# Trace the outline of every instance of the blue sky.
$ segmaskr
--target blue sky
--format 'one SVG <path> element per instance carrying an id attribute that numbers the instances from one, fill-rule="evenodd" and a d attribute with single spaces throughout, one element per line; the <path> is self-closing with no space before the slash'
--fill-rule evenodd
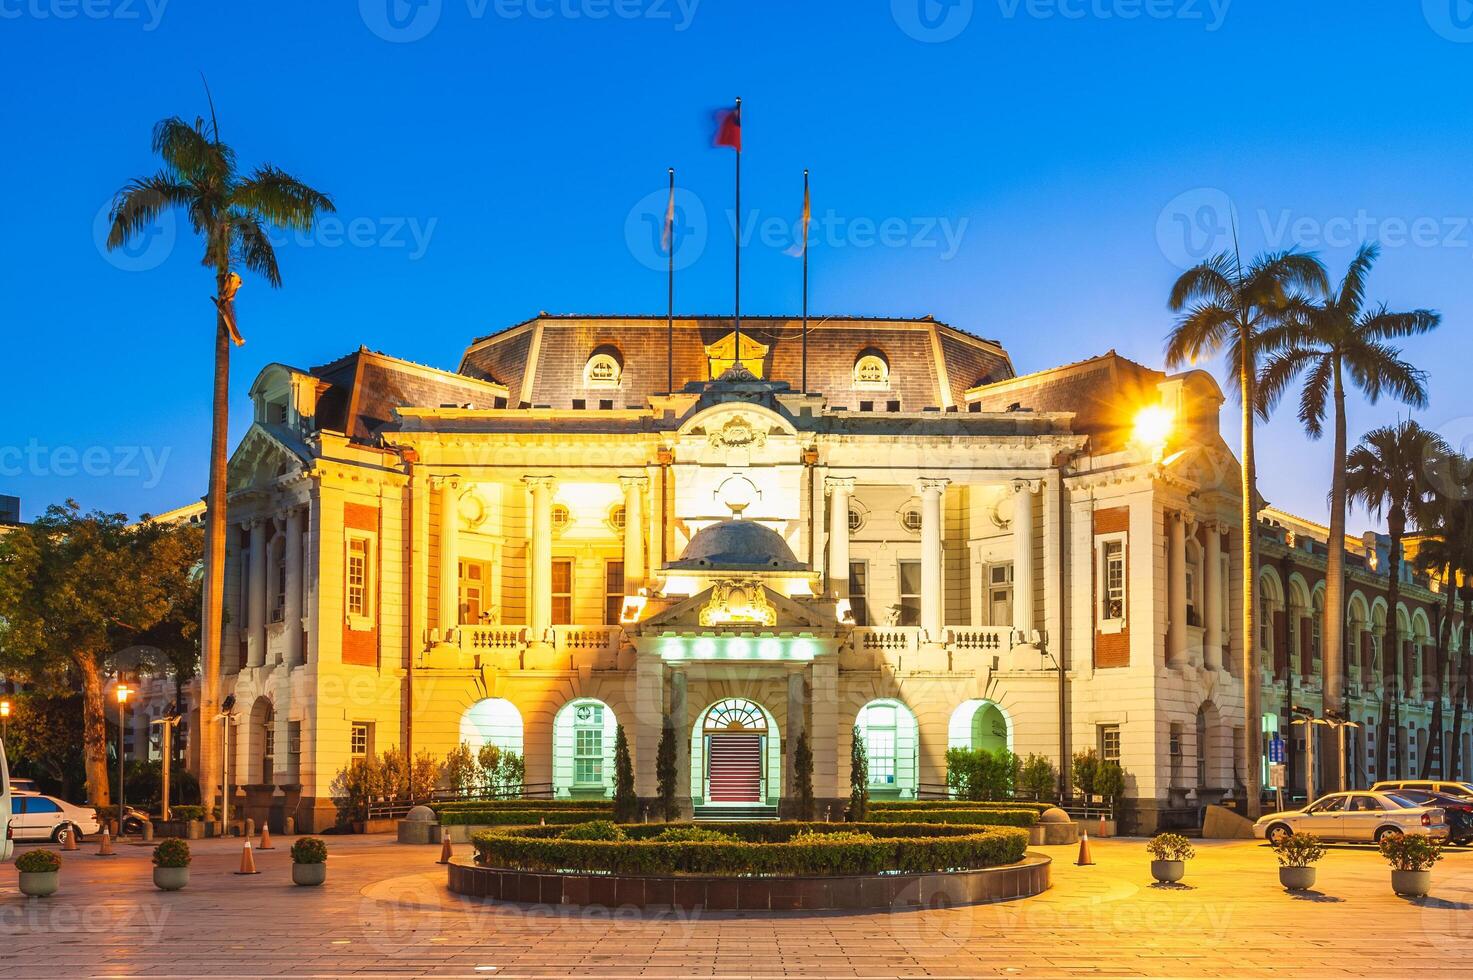
<path id="1" fill-rule="evenodd" d="M 266 362 L 317 365 L 362 345 L 450 369 L 468 340 L 539 312 L 661 312 L 665 282 L 651 264 L 649 216 L 662 209 L 666 166 L 678 167 L 683 221 L 678 307 L 685 312 L 728 312 L 731 302 L 730 153 L 709 148 L 711 108 L 745 96 L 744 208 L 755 234 L 744 255 L 743 312 L 795 313 L 800 300 L 799 265 L 782 253 L 800 203 L 801 169 L 814 171 L 814 313 L 926 314 L 1003 342 L 1023 372 L 1113 349 L 1156 366 L 1171 319 L 1164 300 L 1179 267 L 1222 245 L 1229 212 L 1237 212 L 1245 250 L 1298 245 L 1318 252 L 1337 276 L 1363 236 L 1384 241 L 1370 296 L 1395 308 L 1432 307 L 1445 315 L 1440 332 L 1408 343 L 1407 356 L 1430 371 L 1431 405 L 1417 417 L 1467 448 L 1473 417 L 1464 382 L 1473 248 L 1469 74 L 1473 66 L 1473 5 L 1464 0 L 1269 3 L 1265 0 L 816 0 L 370 0 L 324 3 L 185 4 L 182 0 L 0 0 L 4 212 L 0 246 L 0 316 L 9 369 L 0 392 L 0 492 L 22 495 L 26 517 L 67 496 L 108 510 L 160 512 L 204 492 L 213 289 L 187 227 L 163 227 L 137 255 L 102 254 L 96 219 L 125 178 L 153 170 L 148 131 L 159 117 L 206 113 L 199 72 L 208 74 L 224 134 L 247 164 L 271 161 L 334 195 L 340 214 L 311 238 L 282 237 L 283 290 L 249 278 L 238 300 L 246 343 L 233 360 L 233 432 L 244 430 L 247 385 Z M 1303 438 L 1289 405 L 1262 433 L 1261 489 L 1273 504 L 1322 518 L 1330 448 Z M 1351 438 L 1406 409 L 1355 401 Z M 1229 406 L 1223 428 L 1235 446 L 1236 416 Z"/>

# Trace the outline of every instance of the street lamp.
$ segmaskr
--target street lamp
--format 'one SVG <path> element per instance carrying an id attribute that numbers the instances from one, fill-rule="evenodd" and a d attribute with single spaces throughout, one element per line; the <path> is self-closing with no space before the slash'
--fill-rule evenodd
<path id="1" fill-rule="evenodd" d="M 1313 802 L 1316 797 L 1314 790 L 1315 739 L 1313 726 L 1326 726 L 1337 734 L 1338 749 L 1344 759 L 1344 749 L 1345 729 L 1360 727 L 1358 723 L 1348 719 L 1338 712 L 1330 712 L 1323 718 L 1314 717 L 1313 710 L 1295 705 L 1292 712 L 1300 717 L 1293 718 L 1292 725 L 1305 725 L 1306 743 L 1306 802 Z"/>
<path id="2" fill-rule="evenodd" d="M 118 727 L 119 783 L 117 809 L 118 821 L 117 825 L 118 837 L 122 838 L 124 827 L 124 716 L 126 703 L 132 691 L 120 680 L 116 688 L 116 697 L 118 705 Z"/>
<path id="3" fill-rule="evenodd" d="M 236 699 L 234 694 L 230 694 L 221 702 L 221 711 L 215 716 L 216 720 L 223 722 L 222 727 L 223 747 L 221 765 L 222 774 L 221 815 L 222 836 L 228 836 L 230 800 L 230 728 L 234 715 Z"/>
<path id="4" fill-rule="evenodd" d="M 11 713 L 11 703 L 7 700 L 0 700 L 0 743 L 8 742 L 8 719 Z"/>
<path id="5" fill-rule="evenodd" d="M 182 718 L 175 703 L 171 702 L 165 710 L 162 716 L 150 722 L 151 725 L 160 726 L 161 734 L 162 765 L 161 770 L 161 806 L 160 819 L 167 822 L 170 817 L 170 778 L 172 759 L 172 731 Z"/>

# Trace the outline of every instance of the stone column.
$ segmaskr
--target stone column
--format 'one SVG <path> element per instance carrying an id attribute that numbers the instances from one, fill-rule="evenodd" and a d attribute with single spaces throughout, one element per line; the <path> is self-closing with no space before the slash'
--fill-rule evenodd
<path id="1" fill-rule="evenodd" d="M 1187 641 L 1186 532 L 1185 515 L 1179 511 L 1167 514 L 1169 539 L 1168 552 L 1168 594 L 1166 654 L 1168 666 L 1185 666 Z"/>
<path id="2" fill-rule="evenodd" d="M 289 668 L 302 662 L 301 643 L 303 630 L 302 589 L 302 553 L 303 515 L 301 507 L 294 507 L 287 512 L 283 544 L 285 551 L 284 613 L 283 617 L 284 661 Z"/>
<path id="3" fill-rule="evenodd" d="M 267 604 L 267 549 L 266 524 L 264 520 L 253 520 L 250 524 L 250 549 L 248 594 L 249 614 L 248 666 L 261 666 L 264 662 L 266 646 Z"/>
<path id="4" fill-rule="evenodd" d="M 825 489 L 829 498 L 829 522 L 828 559 L 830 590 L 836 598 L 847 598 L 849 594 L 849 498 L 853 491 L 855 482 L 852 478 L 841 478 L 825 477 Z"/>
<path id="5" fill-rule="evenodd" d="M 636 595 L 645 582 L 644 536 L 642 518 L 643 512 L 644 490 L 648 483 L 646 477 L 620 477 L 619 481 L 624 493 L 625 526 L 623 544 L 624 590 L 626 595 Z"/>
<path id="6" fill-rule="evenodd" d="M 843 820 L 843 801 L 848 797 L 849 760 L 847 754 L 841 760 L 839 750 L 839 696 L 837 658 L 826 656 L 815 659 L 809 667 L 811 714 L 810 737 L 814 760 L 814 787 L 819 809 L 818 818 L 822 819 L 824 806 L 832 804 L 837 808 L 830 814 L 834 820 Z M 843 724 L 853 724 L 850 717 Z"/>
<path id="7" fill-rule="evenodd" d="M 1211 521 L 1206 528 L 1206 545 L 1204 549 L 1203 587 L 1204 595 L 1204 663 L 1209 669 L 1218 670 L 1223 667 L 1223 652 L 1222 648 L 1223 632 L 1222 587 L 1221 568 L 1221 529 L 1217 523 Z"/>
<path id="8" fill-rule="evenodd" d="M 807 696 L 804 669 L 794 669 L 787 676 L 787 708 L 783 749 L 784 765 L 782 797 L 791 804 L 795 804 L 797 797 L 796 761 L 796 748 L 799 735 L 806 731 L 806 708 Z M 805 816 L 798 819 L 809 819 Z"/>
<path id="9" fill-rule="evenodd" d="M 524 477 L 532 497 L 532 536 L 530 546 L 530 570 L 528 594 L 529 632 L 528 639 L 530 643 L 551 642 L 552 534 L 551 516 L 554 481 L 551 476 Z"/>
<path id="10" fill-rule="evenodd" d="M 691 780 L 690 763 L 690 728 L 688 715 L 687 676 L 683 669 L 671 670 L 669 682 L 669 717 L 675 734 L 676 756 L 676 798 L 680 805 L 682 814 L 689 815 L 691 802 L 690 795 Z"/>
<path id="11" fill-rule="evenodd" d="M 440 512 L 440 531 L 439 624 L 442 640 L 447 643 L 454 643 L 454 632 L 459 625 L 459 480 L 443 478 L 438 481 Z"/>
<path id="12" fill-rule="evenodd" d="M 663 726 L 663 698 L 664 666 L 658 655 L 640 654 L 636 662 L 634 715 L 632 730 L 626 724 L 626 737 L 630 737 L 636 783 L 636 793 L 642 800 L 651 801 L 658 797 L 657 763 L 658 745 Z"/>
<path id="13" fill-rule="evenodd" d="M 926 640 L 933 643 L 942 642 L 944 600 L 943 587 L 943 559 L 942 496 L 949 481 L 945 479 L 922 479 L 916 484 L 921 497 L 921 624 Z"/>
<path id="14" fill-rule="evenodd" d="M 1021 644 L 1031 644 L 1031 634 L 1034 627 L 1033 569 L 1034 547 L 1034 496 L 1038 487 L 1036 481 L 1018 480 L 1013 482 L 1014 508 L 1011 528 L 1013 537 L 1013 628 L 1021 637 Z"/>

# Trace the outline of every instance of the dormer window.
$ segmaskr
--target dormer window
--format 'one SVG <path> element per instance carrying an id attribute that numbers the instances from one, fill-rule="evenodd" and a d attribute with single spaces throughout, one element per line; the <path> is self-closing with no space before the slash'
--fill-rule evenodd
<path id="1" fill-rule="evenodd" d="M 889 368 L 887 360 L 881 352 L 872 349 L 861 353 L 855 363 L 853 371 L 853 385 L 856 389 L 869 390 L 888 390 L 890 386 Z"/>
<path id="2" fill-rule="evenodd" d="M 620 384 L 622 373 L 622 362 L 617 350 L 606 345 L 595 350 L 586 363 L 584 374 L 584 385 L 588 388 L 617 388 Z"/>

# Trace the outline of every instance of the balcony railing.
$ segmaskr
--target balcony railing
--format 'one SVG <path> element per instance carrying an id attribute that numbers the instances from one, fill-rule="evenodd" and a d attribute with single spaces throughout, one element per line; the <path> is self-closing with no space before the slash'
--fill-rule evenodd
<path id="1" fill-rule="evenodd" d="M 984 626 L 980 627 L 951 627 L 947 629 L 949 645 L 957 651 L 1006 653 L 1011 649 L 1011 640 L 1012 628 L 1007 626 Z"/>
<path id="2" fill-rule="evenodd" d="M 498 652 L 519 650 L 526 645 L 526 626 L 501 626 L 465 625 L 457 628 L 458 644 L 462 649 L 474 652 Z"/>
<path id="3" fill-rule="evenodd" d="M 856 627 L 853 632 L 853 642 L 856 649 L 895 653 L 909 652 L 919 649 L 922 630 L 918 627 Z"/>

